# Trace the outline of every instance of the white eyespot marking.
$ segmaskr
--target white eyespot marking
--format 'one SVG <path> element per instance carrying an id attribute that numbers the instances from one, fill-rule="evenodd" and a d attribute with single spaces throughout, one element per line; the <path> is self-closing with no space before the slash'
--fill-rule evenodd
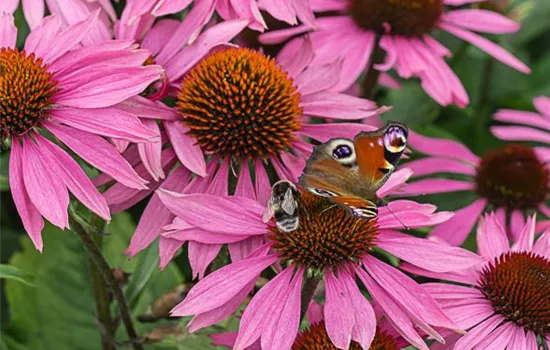
<path id="1" fill-rule="evenodd" d="M 326 149 L 327 153 L 341 164 L 348 166 L 353 166 L 356 162 L 356 154 L 354 145 L 351 140 L 343 139 L 336 139 L 329 142 Z"/>

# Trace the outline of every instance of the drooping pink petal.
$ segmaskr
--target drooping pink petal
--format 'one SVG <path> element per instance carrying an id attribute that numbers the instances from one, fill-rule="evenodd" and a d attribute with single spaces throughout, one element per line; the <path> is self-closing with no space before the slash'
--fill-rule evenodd
<path id="1" fill-rule="evenodd" d="M 66 152 L 39 134 L 35 134 L 35 139 L 42 152 L 41 154 L 47 159 L 52 168 L 52 172 L 57 174 L 62 182 L 63 181 L 72 194 L 89 209 L 108 222 L 111 218 L 105 198 L 101 195 L 76 161 L 69 156 Z"/>
<path id="2" fill-rule="evenodd" d="M 203 278 L 205 273 L 208 266 L 214 259 L 220 251 L 222 244 L 205 244 L 197 242 L 191 241 L 188 244 L 188 251 L 189 261 L 192 271 L 193 278 L 196 278 L 198 275 L 199 280 Z"/>
<path id="3" fill-rule="evenodd" d="M 542 130 L 535 129 L 530 127 L 512 126 L 495 126 L 490 128 L 491 132 L 497 137 L 504 140 L 527 141 L 536 141 L 546 143 L 550 143 L 550 133 Z"/>
<path id="4" fill-rule="evenodd" d="M 507 17 L 494 11 L 478 9 L 461 9 L 447 12 L 441 15 L 440 20 L 447 23 L 466 29 L 487 33 L 498 34 L 514 33 L 520 29 L 520 25 Z"/>
<path id="5" fill-rule="evenodd" d="M 512 329 L 513 334 L 509 344 L 509 349 L 525 350 L 529 350 L 526 343 L 527 339 L 526 338 L 525 332 L 522 327 L 518 327 L 517 326 Z M 537 348 L 532 348 L 535 349 Z"/>
<path id="6" fill-rule="evenodd" d="M 509 250 L 509 243 L 504 229 L 493 212 L 480 219 L 478 224 L 477 233 L 477 241 L 479 254 L 489 261 L 501 255 Z"/>
<path id="7" fill-rule="evenodd" d="M 235 350 L 241 350 L 254 343 L 256 339 L 260 338 L 266 329 L 266 325 L 270 320 L 270 316 L 275 312 L 276 308 L 281 307 L 281 303 L 285 298 L 285 293 L 287 293 L 293 272 L 293 268 L 287 268 L 261 288 L 259 292 L 254 296 L 244 312 L 240 322 L 239 331 L 234 347 Z M 246 263 L 246 259 L 234 264 Z"/>
<path id="8" fill-rule="evenodd" d="M 30 138 L 26 137 L 23 140 L 22 154 L 23 178 L 25 186 L 30 199 L 40 214 L 50 221 L 54 225 L 64 229 L 69 227 L 68 216 L 67 212 L 69 201 L 69 197 L 67 187 L 60 179 L 60 175 L 56 173 L 55 167 L 51 166 L 49 161 L 43 157 L 41 149 Z"/>
<path id="9" fill-rule="evenodd" d="M 532 216 L 528 217 L 527 221 L 520 233 L 517 242 L 512 246 L 512 250 L 522 252 L 528 252 L 532 250 L 534 242 L 535 235 L 536 213 Z"/>
<path id="10" fill-rule="evenodd" d="M 447 5 L 455 6 L 459 6 L 469 4 L 483 2 L 488 1 L 486 0 L 444 0 L 443 3 Z"/>
<path id="11" fill-rule="evenodd" d="M 306 317 L 310 324 L 314 324 L 318 323 L 322 321 L 324 317 L 323 305 L 317 302 L 313 301 L 312 301 L 308 307 L 306 314 Z"/>
<path id="12" fill-rule="evenodd" d="M 464 174 L 472 176 L 475 175 L 475 168 L 470 164 L 447 158 L 437 157 L 429 157 L 405 163 L 406 167 L 412 169 L 416 177 L 438 173 L 449 173 Z"/>
<path id="13" fill-rule="evenodd" d="M 175 214 L 196 227 L 215 232 L 220 232 L 228 234 L 240 234 L 247 233 L 251 235 L 263 235 L 266 231 L 266 226 L 261 220 L 260 214 L 257 216 L 248 211 L 236 207 L 230 199 L 206 194 L 178 194 L 173 192 L 162 190 L 157 191 L 162 202 Z M 240 197 L 241 203 L 247 203 L 258 209 L 258 204 L 252 200 L 244 197 Z"/>
<path id="14" fill-rule="evenodd" d="M 409 178 L 413 175 L 413 170 L 407 167 L 408 168 L 402 168 L 391 174 L 390 177 L 384 184 L 377 192 L 377 197 L 382 198 L 404 185 Z"/>
<path id="15" fill-rule="evenodd" d="M 290 349 L 298 333 L 300 321 L 301 299 L 301 291 L 304 269 L 300 268 L 295 274 L 290 284 L 282 294 L 281 306 L 275 308 L 268 318 L 261 336 L 261 341 L 262 349 L 269 350 Z"/>
<path id="16" fill-rule="evenodd" d="M 385 291 L 368 273 L 361 269 L 356 269 L 356 273 L 378 305 L 380 306 L 389 322 L 390 322 L 399 333 L 404 338 L 411 344 L 423 350 L 430 350 L 415 329 L 409 317 L 389 295 Z"/>
<path id="17" fill-rule="evenodd" d="M 515 324 L 512 322 L 508 322 L 498 327 L 478 345 L 478 347 L 487 350 L 499 350 L 507 348 L 509 344 L 514 333 Z"/>
<path id="18" fill-rule="evenodd" d="M 98 77 L 80 85 L 77 89 L 73 89 L 62 91 L 56 95 L 56 102 L 63 105 L 81 108 L 98 108 L 111 106 L 140 93 L 149 85 L 159 79 L 162 73 L 162 67 L 155 65 L 140 67 L 131 67 L 119 69 L 115 73 L 108 76 Z"/>
<path id="19" fill-rule="evenodd" d="M 464 249 L 458 247 L 454 247 L 424 239 L 414 237 L 396 232 L 389 236 L 382 230 L 377 238 L 378 239 L 377 246 L 382 249 L 412 264 L 425 269 L 436 272 L 448 272 L 461 270 L 470 268 L 484 261 L 476 254 Z"/>
<path id="20" fill-rule="evenodd" d="M 331 64 L 327 64 L 319 66 L 310 66 L 298 76 L 294 80 L 294 82 L 301 94 L 306 95 L 323 91 L 333 87 L 339 82 L 339 74 L 342 69 L 342 62 L 340 61 Z"/>
<path id="21" fill-rule="evenodd" d="M 349 348 L 352 336 L 352 330 L 355 324 L 354 307 L 350 299 L 349 292 L 346 288 L 331 271 L 327 269 L 325 273 L 325 277 L 326 299 L 324 311 L 325 324 L 327 333 L 333 344 L 340 349 L 345 349 Z"/>
<path id="22" fill-rule="evenodd" d="M 51 41 L 55 39 L 61 29 L 62 22 L 59 16 L 54 15 L 45 17 L 38 27 L 31 31 L 26 39 L 24 47 L 26 52 L 34 52 L 36 56 L 42 57 L 43 53 L 45 53 Z"/>
<path id="23" fill-rule="evenodd" d="M 493 119 L 503 122 L 521 124 L 533 126 L 548 130 L 550 130 L 550 121 L 539 114 L 534 112 L 520 111 L 504 109 L 500 109 L 493 115 Z"/>
<path id="24" fill-rule="evenodd" d="M 290 77 L 294 78 L 304 71 L 308 66 L 310 64 L 314 54 L 311 40 L 307 36 L 303 38 L 301 37 L 284 46 L 276 57 L 278 63 L 288 73 Z"/>
<path id="25" fill-rule="evenodd" d="M 22 0 L 22 7 L 25 18 L 31 30 L 32 30 L 38 26 L 42 20 L 44 16 L 45 10 L 44 1 L 28 0 Z"/>
<path id="26" fill-rule="evenodd" d="M 399 190 L 400 195 L 422 195 L 438 193 L 442 193 L 473 190 L 475 185 L 471 182 L 457 180 L 438 178 L 431 178 L 429 179 L 421 180 L 408 184 Z"/>
<path id="27" fill-rule="evenodd" d="M 290 1 L 286 0 L 259 0 L 260 7 L 266 11 L 271 15 L 277 19 L 285 22 L 293 26 L 298 24 L 295 12 L 292 5 Z"/>
<path id="28" fill-rule="evenodd" d="M 348 295 L 354 310 L 354 325 L 352 331 L 352 340 L 358 343 L 364 349 L 369 349 L 375 335 L 376 327 L 376 316 L 370 303 L 360 291 L 353 277 L 343 270 L 339 270 L 339 279 L 342 284 L 347 290 Z"/>
<path id="29" fill-rule="evenodd" d="M 161 236 L 159 240 L 159 254 L 160 258 L 159 265 L 159 269 L 162 270 L 166 267 L 173 258 L 178 251 L 183 246 L 184 242 L 178 240 L 167 238 Z"/>
<path id="30" fill-rule="evenodd" d="M 44 222 L 40 213 L 33 203 L 27 193 L 23 177 L 23 164 L 24 160 L 20 143 L 17 138 L 13 138 L 12 143 L 9 161 L 9 182 L 13 200 L 26 232 L 28 234 L 37 250 L 42 252 L 43 244 L 41 233 L 44 226 Z"/>
<path id="31" fill-rule="evenodd" d="M 453 35 L 474 45 L 503 63 L 523 73 L 531 73 L 531 69 L 503 48 L 489 40 L 483 37 L 463 29 L 461 29 L 455 26 L 444 23 L 439 23 L 438 27 Z"/>
<path id="32" fill-rule="evenodd" d="M 542 114 L 546 116 L 550 116 L 550 98 L 545 96 L 536 97 L 533 101 L 535 108 Z"/>
<path id="33" fill-rule="evenodd" d="M 411 264 L 403 261 L 400 265 L 400 269 L 407 272 L 417 275 L 422 276 L 449 281 L 473 285 L 477 285 L 479 278 L 479 273 L 480 269 L 484 266 L 484 264 L 480 264 L 470 269 L 451 272 L 432 272 L 432 271 L 417 267 Z"/>
<path id="34" fill-rule="evenodd" d="M 44 122 L 44 126 L 72 150 L 86 161 L 95 167 L 108 174 L 124 185 L 132 188 L 145 189 L 146 181 L 137 175 L 131 166 L 107 141 L 100 137 L 93 134 L 53 123 L 54 122 Z"/>
<path id="35" fill-rule="evenodd" d="M 482 299 L 476 299 L 476 303 L 470 302 L 468 303 L 469 296 L 464 295 L 461 300 L 465 301 L 466 304 L 449 306 L 444 306 L 445 313 L 462 329 L 469 329 L 479 324 L 493 315 L 495 312 L 493 307 L 489 301 Z M 444 302 L 440 303 L 444 305 Z"/>
<path id="36" fill-rule="evenodd" d="M 243 302 L 253 289 L 257 278 L 253 280 L 238 293 L 227 303 L 215 309 L 196 315 L 188 324 L 189 332 L 192 333 L 198 330 L 215 324 L 223 320 L 232 314 Z M 238 333 L 234 333 L 234 335 L 231 346 L 233 346 Z M 258 350 L 262 350 L 259 346 Z"/>
<path id="37" fill-rule="evenodd" d="M 189 292 L 185 300 L 174 308 L 171 313 L 172 316 L 184 316 L 202 313 L 212 310 L 223 305 L 233 298 L 240 291 L 253 280 L 255 280 L 257 275 L 270 265 L 277 260 L 276 256 L 270 255 L 266 256 L 246 259 L 223 267 L 209 275 L 197 283 Z M 241 322 L 241 328 L 243 325 L 244 317 Z M 267 287 L 266 284 L 262 289 Z"/>
<path id="38" fill-rule="evenodd" d="M 110 107 L 93 109 L 65 108 L 62 107 L 57 109 L 53 109 L 49 112 L 53 119 L 64 124 L 80 130 L 108 137 L 123 139 L 134 142 L 147 142 L 151 141 L 155 138 L 159 138 L 159 133 L 148 128 L 133 114 L 123 111 L 116 107 Z"/>
<path id="39" fill-rule="evenodd" d="M 154 181 L 159 181 L 159 179 L 163 179 L 165 176 L 162 165 L 161 157 L 162 151 L 162 141 L 160 137 L 151 142 L 141 143 L 138 144 L 138 150 L 143 164 L 147 170 L 153 177 Z M 157 123 L 153 120 L 147 120 L 143 120 L 144 125 L 155 133 L 160 135 L 160 129 Z"/>
<path id="40" fill-rule="evenodd" d="M 166 122 L 164 125 L 171 143 L 181 163 L 190 170 L 198 175 L 203 177 L 206 176 L 206 164 L 202 150 L 196 140 L 188 135 L 189 128 L 181 123 L 179 122 Z"/>
<path id="41" fill-rule="evenodd" d="M 535 243 L 532 250 L 534 254 L 538 254 L 547 258 L 550 258 L 550 231 L 548 228 L 538 239 Z"/>
<path id="42" fill-rule="evenodd" d="M 268 176 L 266 171 L 264 165 L 260 159 L 258 158 L 255 163 L 255 189 L 258 202 L 264 207 L 267 203 L 271 194 L 271 188 Z"/>
<path id="43" fill-rule="evenodd" d="M 14 18 L 12 14 L 0 11 L 0 47 L 14 48 L 16 44 L 17 36 L 18 32 L 14 22 Z"/>
<path id="44" fill-rule="evenodd" d="M 162 230 L 162 227 L 169 223 L 174 216 L 162 203 L 157 194 L 154 194 L 149 201 L 132 236 L 129 246 L 124 253 L 133 257 L 142 250 L 149 246 L 158 236 Z M 167 177 L 161 187 L 176 191 L 181 191 L 188 185 L 189 173 L 180 168 L 176 170 Z"/>
<path id="45" fill-rule="evenodd" d="M 472 349 L 482 342 L 500 323 L 504 320 L 502 316 L 497 314 L 488 319 L 472 329 L 456 343 L 455 348 L 458 349 L 468 350 Z"/>
<path id="46" fill-rule="evenodd" d="M 483 210 L 487 204 L 487 199 L 478 199 L 466 207 L 456 211 L 454 216 L 448 221 L 438 226 L 430 233 L 429 237 L 436 237 L 442 239 L 450 244 L 454 246 L 460 246 L 467 237 Z"/>
<path id="47" fill-rule="evenodd" d="M 401 304 L 402 307 L 411 314 L 428 324 L 451 329 L 455 329 L 459 328 L 444 314 L 440 307 L 430 295 L 412 279 L 400 271 L 392 267 L 369 255 L 366 255 L 362 262 L 369 275 L 375 279 L 379 285 L 384 287 L 386 292 Z"/>
<path id="48" fill-rule="evenodd" d="M 19 2 L 18 0 L 5 0 L 0 3 L 0 13 L 5 13 L 10 15 L 14 13 L 16 10 L 18 6 Z"/>
<path id="49" fill-rule="evenodd" d="M 64 29 L 55 36 L 55 40 L 50 40 L 47 45 L 48 47 L 47 51 L 43 45 L 44 49 L 40 54 L 43 59 L 44 63 L 49 64 L 54 62 L 61 57 L 67 52 L 80 43 L 93 27 L 98 18 L 99 10 L 89 14 L 89 16 L 81 21 Z M 45 32 L 43 33 L 47 35 L 49 33 Z M 34 52 L 38 54 L 38 50 Z"/>
<path id="50" fill-rule="evenodd" d="M 247 198 L 256 199 L 256 194 L 255 196 L 254 188 L 250 174 L 250 171 L 247 160 L 244 160 L 241 164 L 241 169 L 239 174 L 239 178 L 237 184 L 234 195 L 238 196 L 247 197 Z"/>
<path id="51" fill-rule="evenodd" d="M 463 145 L 456 141 L 447 139 L 431 138 L 421 135 L 412 131 L 409 131 L 409 143 L 411 147 L 420 152 L 428 155 L 445 157 L 448 158 L 452 158 L 471 163 L 473 165 L 477 165 L 479 162 L 479 158 Z"/>
<path id="52" fill-rule="evenodd" d="M 303 126 L 299 133 L 309 137 L 320 142 L 325 142 L 332 138 L 339 137 L 353 139 L 359 132 L 366 131 L 371 131 L 377 129 L 367 124 L 355 123 L 328 123 L 324 124 L 308 124 Z"/>
<path id="53" fill-rule="evenodd" d="M 265 243 L 264 237 L 260 236 L 252 236 L 234 243 L 230 243 L 228 248 L 230 253 L 231 261 L 235 262 L 243 259 L 249 256 L 252 251 L 253 251 Z"/>
<path id="54" fill-rule="evenodd" d="M 188 42 L 201 28 L 210 18 L 214 10 L 215 5 L 215 1 L 210 0 L 206 0 L 197 3 L 191 10 L 173 33 L 171 37 L 165 43 L 162 49 L 156 58 L 160 62 L 165 62 L 165 64 L 176 55 L 180 48 Z M 153 9 L 155 12 L 157 9 Z"/>

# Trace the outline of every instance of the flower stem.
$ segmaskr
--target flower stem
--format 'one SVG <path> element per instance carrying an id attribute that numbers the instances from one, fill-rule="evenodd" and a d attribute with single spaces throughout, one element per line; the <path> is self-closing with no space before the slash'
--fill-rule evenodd
<path id="1" fill-rule="evenodd" d="M 96 310 L 101 329 L 100 328 L 102 348 L 104 350 L 114 350 L 116 347 L 113 341 L 115 337 L 116 328 L 113 322 L 110 309 L 110 299 L 106 283 L 101 274 L 98 268 L 90 258 L 89 261 L 89 266 L 90 274 L 93 286 L 93 290 L 96 303 Z M 98 246 L 102 246 L 102 238 L 100 235 L 96 235 L 95 241 Z"/>
<path id="2" fill-rule="evenodd" d="M 301 300 L 300 321 L 302 321 L 305 316 L 310 303 L 312 300 L 315 292 L 320 282 L 320 279 L 313 277 L 307 277 L 302 287 Z"/>
<path id="3" fill-rule="evenodd" d="M 144 350 L 143 346 L 137 341 L 139 338 L 132 321 L 129 308 L 121 288 L 114 276 L 110 267 L 99 249 L 90 235 L 78 221 L 72 218 L 71 225 L 73 231 L 82 242 L 88 254 L 89 258 L 96 267 L 98 272 L 101 276 L 106 285 L 111 291 L 114 297 L 118 302 L 122 321 L 126 329 L 127 334 L 131 341 L 134 350 Z"/>
<path id="4" fill-rule="evenodd" d="M 376 90 L 376 86 L 380 75 L 380 71 L 375 68 L 375 65 L 383 62 L 385 57 L 385 53 L 379 44 L 381 39 L 379 35 L 376 40 L 371 58 L 369 62 L 366 75 L 362 85 L 362 93 L 364 97 L 373 101 Z"/>

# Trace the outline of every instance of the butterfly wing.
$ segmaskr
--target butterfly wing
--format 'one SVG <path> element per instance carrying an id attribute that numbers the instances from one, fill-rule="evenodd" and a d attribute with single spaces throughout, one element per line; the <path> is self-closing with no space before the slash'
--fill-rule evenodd
<path id="1" fill-rule="evenodd" d="M 362 182 L 368 184 L 369 190 L 373 194 L 368 197 L 374 197 L 376 192 L 385 183 L 395 168 L 398 162 L 405 150 L 407 143 L 408 131 L 407 127 L 403 124 L 395 122 L 390 122 L 380 129 L 370 132 L 362 132 L 355 137 L 354 143 L 357 154 L 357 160 L 358 172 Z"/>

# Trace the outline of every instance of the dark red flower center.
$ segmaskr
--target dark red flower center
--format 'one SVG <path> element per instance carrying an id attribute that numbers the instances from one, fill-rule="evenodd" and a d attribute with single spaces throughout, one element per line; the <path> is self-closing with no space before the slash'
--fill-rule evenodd
<path id="1" fill-rule="evenodd" d="M 337 350 L 336 346 L 333 345 L 326 331 L 324 320 L 322 322 L 312 325 L 298 335 L 291 349 L 294 350 Z M 398 350 L 399 348 L 394 339 L 384 331 L 377 327 L 375 336 L 369 350 Z M 352 341 L 349 350 L 362 350 L 362 347 L 357 343 Z"/>
<path id="2" fill-rule="evenodd" d="M 503 254 L 485 268 L 482 273 L 479 284 L 482 292 L 491 302 L 496 312 L 501 314 L 508 320 L 514 322 L 525 330 L 532 331 L 541 336 L 550 334 L 550 260 L 528 252 L 513 252 Z"/>
<path id="3" fill-rule="evenodd" d="M 196 65 L 184 78 L 178 98 L 178 106 L 183 119 L 183 123 L 189 127 L 191 135 L 196 138 L 203 150 L 223 156 L 233 156 L 248 158 L 275 156 L 288 149 L 295 138 L 294 132 L 301 128 L 299 116 L 303 113 L 300 104 L 300 95 L 292 80 L 275 61 L 254 50 L 242 48 L 232 48 L 211 54 Z"/>
<path id="4" fill-rule="evenodd" d="M 429 33 L 434 29 L 439 18 L 443 11 L 443 4 L 441 0 L 349 0 L 349 12 L 356 23 L 362 28 L 373 31 L 379 34 L 385 34 L 388 30 L 393 34 L 408 36 L 420 36 Z"/>
<path id="5" fill-rule="evenodd" d="M 544 163 L 540 161 L 532 149 L 521 145 L 509 145 L 501 149 L 487 153 L 481 160 L 475 177 L 477 193 L 482 197 L 487 198 L 492 205 L 509 209 L 534 209 L 545 200 L 549 192 L 548 182 L 550 173 Z"/>
<path id="6" fill-rule="evenodd" d="M 0 127 L 2 140 L 12 135 L 21 135 L 27 132 L 39 124 L 41 120 L 49 117 L 45 109 L 54 103 L 52 99 L 56 91 L 57 82 L 52 78 L 53 74 L 48 71 L 41 58 L 36 58 L 33 52 L 29 56 L 24 51 L 20 52 L 16 49 L 4 47 L 0 49 Z"/>
<path id="7" fill-rule="evenodd" d="M 368 220 L 352 217 L 341 207 L 333 204 L 327 198 L 315 195 L 300 189 L 299 204 L 299 225 L 296 230 L 289 232 L 281 232 L 275 226 L 271 228 L 271 239 L 275 242 L 274 247 L 280 254 L 284 262 L 292 262 L 318 271 L 336 266 L 345 262 L 356 262 L 366 253 L 371 251 L 374 247 L 374 241 L 378 232 L 375 220 Z"/>

